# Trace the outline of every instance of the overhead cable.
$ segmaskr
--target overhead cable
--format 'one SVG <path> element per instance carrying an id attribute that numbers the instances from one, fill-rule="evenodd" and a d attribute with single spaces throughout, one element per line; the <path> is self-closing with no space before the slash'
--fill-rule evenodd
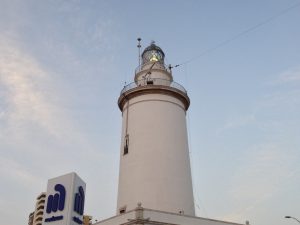
<path id="1" fill-rule="evenodd" d="M 203 56 L 214 51 L 215 50 L 228 44 L 244 35 L 253 31 L 281 16 L 287 13 L 293 9 L 300 6 L 300 2 L 297 3 L 287 8 L 286 8 L 270 17 L 246 29 L 241 32 L 234 35 L 230 38 L 223 41 L 222 41 L 214 46 L 203 51 L 198 55 L 192 58 L 181 63 L 175 65 L 174 67 L 176 67 L 181 66 L 181 65 L 190 63 Z"/>

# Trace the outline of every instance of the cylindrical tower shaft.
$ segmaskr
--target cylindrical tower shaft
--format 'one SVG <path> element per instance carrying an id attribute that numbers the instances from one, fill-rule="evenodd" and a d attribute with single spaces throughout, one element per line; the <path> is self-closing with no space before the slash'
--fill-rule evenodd
<path id="1" fill-rule="evenodd" d="M 188 143 L 186 121 L 186 111 L 189 105 L 189 99 L 183 87 L 175 83 L 170 72 L 159 59 L 155 61 L 143 62 L 144 69 L 139 69 L 136 74 L 134 83 L 124 88 L 118 102 L 123 116 L 119 182 L 118 195 L 118 214 L 135 208 L 138 202 L 142 203 L 143 207 L 158 210 L 176 213 L 183 213 L 187 215 L 194 215 L 194 205 L 190 164 L 189 157 Z M 147 51 L 160 51 L 164 54 L 160 48 L 153 44 L 145 49 L 142 55 L 144 61 Z M 147 62 L 150 66 L 146 66 Z"/>

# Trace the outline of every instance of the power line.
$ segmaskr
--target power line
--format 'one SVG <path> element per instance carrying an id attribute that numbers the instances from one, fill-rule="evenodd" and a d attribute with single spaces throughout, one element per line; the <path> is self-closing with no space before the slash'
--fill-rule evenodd
<path id="1" fill-rule="evenodd" d="M 289 7 L 284 9 L 276 14 L 262 21 L 255 25 L 250 27 L 239 33 L 238 33 L 230 38 L 223 41 L 219 43 L 212 47 L 205 50 L 198 55 L 188 60 L 174 66 L 175 67 L 181 66 L 181 65 L 190 63 L 195 60 L 215 50 L 228 44 L 244 35 L 253 31 L 266 24 L 283 15 L 295 8 L 299 6 L 300 6 L 300 2 Z"/>

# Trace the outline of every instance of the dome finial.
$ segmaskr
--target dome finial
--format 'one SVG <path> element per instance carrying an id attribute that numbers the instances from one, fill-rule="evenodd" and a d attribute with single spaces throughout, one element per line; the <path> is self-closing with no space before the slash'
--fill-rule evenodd
<path id="1" fill-rule="evenodd" d="M 151 40 L 150 45 L 155 45 L 155 41 L 153 40 Z"/>

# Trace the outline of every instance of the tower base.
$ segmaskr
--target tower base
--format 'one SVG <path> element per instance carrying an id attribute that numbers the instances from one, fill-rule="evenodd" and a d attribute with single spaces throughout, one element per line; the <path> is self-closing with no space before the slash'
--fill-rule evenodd
<path id="1" fill-rule="evenodd" d="M 92 225 L 241 225 L 243 224 L 210 219 L 206 218 L 197 217 L 184 215 L 183 213 L 181 214 L 172 213 L 155 210 L 143 208 L 140 204 L 136 209 L 127 212 L 98 222 Z"/>

